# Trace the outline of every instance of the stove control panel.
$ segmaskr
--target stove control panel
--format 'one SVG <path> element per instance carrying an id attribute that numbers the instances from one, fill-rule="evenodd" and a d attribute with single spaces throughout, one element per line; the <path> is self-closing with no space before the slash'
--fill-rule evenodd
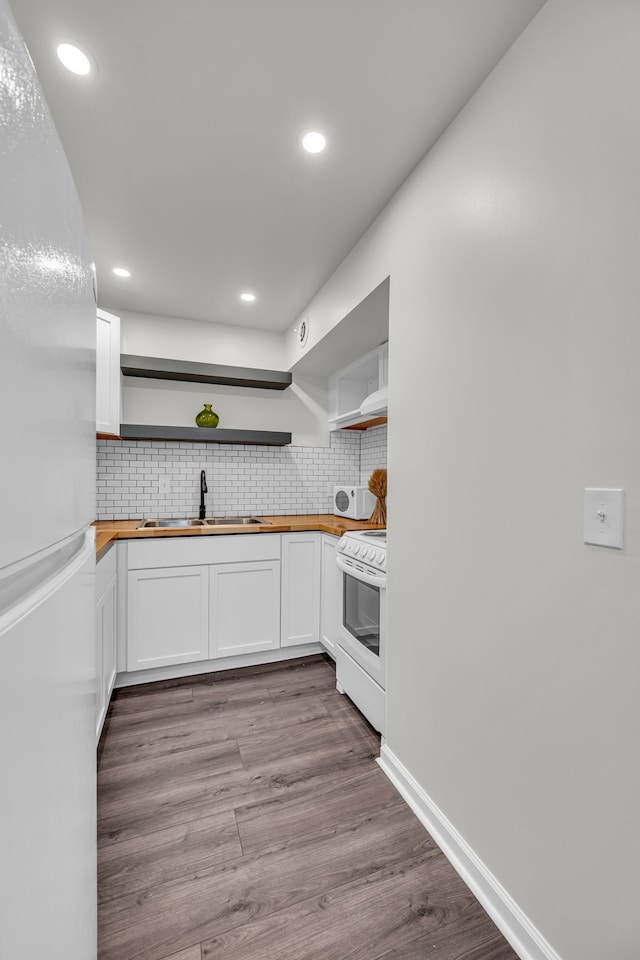
<path id="1" fill-rule="evenodd" d="M 386 569 L 386 544 L 383 531 L 376 531 L 373 536 L 366 532 L 354 531 L 343 536 L 338 543 L 338 553 L 346 557 L 351 557 L 382 572 Z"/>

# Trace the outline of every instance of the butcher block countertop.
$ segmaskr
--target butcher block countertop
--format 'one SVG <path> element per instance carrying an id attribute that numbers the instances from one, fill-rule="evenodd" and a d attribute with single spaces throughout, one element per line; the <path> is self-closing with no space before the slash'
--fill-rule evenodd
<path id="1" fill-rule="evenodd" d="M 170 537 L 213 536 L 234 534 L 253 535 L 264 533 L 272 533 L 310 531 L 318 531 L 340 536 L 347 531 L 379 528 L 367 521 L 355 521 L 329 514 L 283 515 L 274 516 L 255 514 L 267 522 L 263 524 L 210 526 L 201 526 L 185 528 L 157 528 L 137 529 L 143 518 L 137 519 L 110 521 L 96 521 L 96 556 L 99 560 L 115 541 L 121 539 L 129 539 Z"/>

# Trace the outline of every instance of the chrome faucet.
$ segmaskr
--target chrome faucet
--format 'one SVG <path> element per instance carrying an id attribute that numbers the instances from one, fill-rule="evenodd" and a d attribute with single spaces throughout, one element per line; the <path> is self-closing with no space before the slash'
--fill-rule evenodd
<path id="1" fill-rule="evenodd" d="M 200 498 L 199 519 L 204 521 L 206 509 L 204 497 L 208 490 L 206 482 L 206 477 L 205 472 L 206 471 L 202 470 L 200 476 Z"/>

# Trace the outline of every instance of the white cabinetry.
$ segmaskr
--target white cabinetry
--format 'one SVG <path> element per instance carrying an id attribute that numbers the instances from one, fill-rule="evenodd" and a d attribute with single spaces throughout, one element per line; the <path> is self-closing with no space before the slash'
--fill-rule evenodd
<path id="1" fill-rule="evenodd" d="M 277 649 L 280 641 L 280 535 L 262 534 L 174 538 L 131 542 L 128 549 L 128 591 L 127 672 Z"/>
<path id="2" fill-rule="evenodd" d="M 116 630 L 117 616 L 116 603 L 117 599 L 116 562 L 116 551 L 112 547 L 96 566 L 96 740 L 99 741 L 116 675 Z"/>
<path id="3" fill-rule="evenodd" d="M 128 580 L 128 644 L 127 671 L 133 671 L 206 659 L 208 655 L 208 623 L 209 579 L 207 566 L 185 566 L 130 570 Z"/>
<path id="4" fill-rule="evenodd" d="M 335 659 L 335 645 L 337 641 L 338 629 L 338 623 L 340 576 L 336 562 L 338 538 L 324 533 L 321 536 L 321 588 L 320 611 L 320 641 L 330 655 Z"/>
<path id="5" fill-rule="evenodd" d="M 118 436 L 120 431 L 120 400 L 121 396 L 120 357 L 120 318 L 98 308 L 97 315 L 96 359 L 96 433 Z"/>
<path id="6" fill-rule="evenodd" d="M 329 422 L 331 430 L 355 426 L 363 428 L 375 417 L 375 423 L 384 422 L 379 419 L 382 413 L 386 416 L 386 410 L 378 412 L 374 415 L 361 413 L 360 408 L 365 398 L 387 387 L 388 351 L 388 344 L 384 344 L 353 363 L 339 371 L 329 378 Z"/>
<path id="7" fill-rule="evenodd" d="M 280 562 L 275 559 L 258 562 L 246 562 L 214 565 L 210 569 L 210 657 L 214 658 L 253 653 L 259 651 L 277 649 L 280 644 Z"/>
<path id="8" fill-rule="evenodd" d="M 319 641 L 320 595 L 320 534 L 315 532 L 282 534 L 281 646 L 286 647 Z"/>

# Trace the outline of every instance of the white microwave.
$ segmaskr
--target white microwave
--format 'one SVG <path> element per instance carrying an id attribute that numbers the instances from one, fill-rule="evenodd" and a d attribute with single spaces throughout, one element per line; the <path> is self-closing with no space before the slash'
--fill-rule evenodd
<path id="1" fill-rule="evenodd" d="M 367 486 L 357 486 L 335 485 L 333 495 L 333 513 L 350 519 L 359 520 L 369 519 L 375 507 L 376 499 Z"/>

